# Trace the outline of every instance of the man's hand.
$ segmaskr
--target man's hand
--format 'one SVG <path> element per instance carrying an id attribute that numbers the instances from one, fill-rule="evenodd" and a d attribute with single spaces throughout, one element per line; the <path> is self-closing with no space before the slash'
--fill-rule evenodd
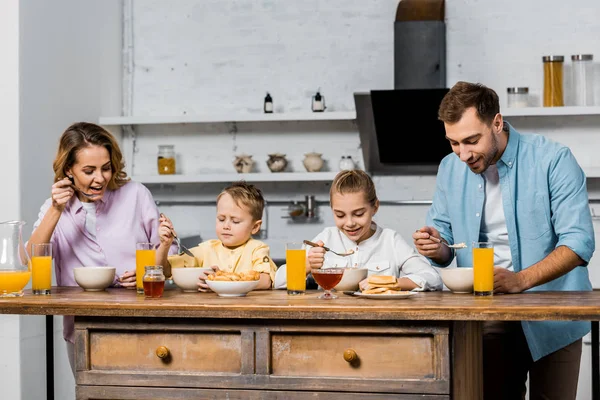
<path id="1" fill-rule="evenodd" d="M 499 267 L 494 267 L 494 293 L 520 293 L 527 289 L 526 288 L 520 274 L 510 271 L 505 268 Z"/>

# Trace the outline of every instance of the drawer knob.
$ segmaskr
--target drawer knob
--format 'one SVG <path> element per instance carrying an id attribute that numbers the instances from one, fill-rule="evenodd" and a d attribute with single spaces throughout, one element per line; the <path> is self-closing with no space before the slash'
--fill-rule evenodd
<path id="1" fill-rule="evenodd" d="M 164 359 L 168 357 L 169 355 L 169 350 L 167 347 L 163 346 L 159 346 L 156 350 L 156 354 L 160 359 Z"/>
<path id="2" fill-rule="evenodd" d="M 352 363 L 358 360 L 358 356 L 355 350 L 351 349 L 346 349 L 343 354 L 344 360 L 349 363 Z"/>

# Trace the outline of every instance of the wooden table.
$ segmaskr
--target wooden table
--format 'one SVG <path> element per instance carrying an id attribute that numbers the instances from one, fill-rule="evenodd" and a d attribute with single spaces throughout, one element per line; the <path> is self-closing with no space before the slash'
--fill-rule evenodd
<path id="1" fill-rule="evenodd" d="M 34 296 L 27 292 L 22 298 L 0 298 L 0 314 L 76 315 L 76 379 L 78 399 L 160 399 L 219 398 L 226 396 L 231 399 L 387 399 L 391 397 L 403 399 L 482 399 L 481 325 L 483 320 L 600 320 L 600 292 L 548 292 L 493 296 L 485 298 L 447 292 L 426 292 L 401 300 L 372 300 L 342 295 L 334 301 L 319 300 L 315 291 L 302 296 L 288 296 L 285 291 L 255 291 L 242 298 L 221 298 L 211 293 L 183 293 L 178 290 L 167 291 L 162 299 L 146 299 L 127 289 L 111 289 L 101 292 L 86 292 L 76 288 L 53 288 L 51 296 Z"/>

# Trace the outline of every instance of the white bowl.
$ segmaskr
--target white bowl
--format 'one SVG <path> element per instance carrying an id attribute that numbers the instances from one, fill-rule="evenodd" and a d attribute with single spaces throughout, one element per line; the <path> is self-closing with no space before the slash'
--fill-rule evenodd
<path id="1" fill-rule="evenodd" d="M 206 280 L 207 284 L 212 291 L 223 297 L 239 297 L 246 296 L 247 293 L 253 290 L 258 286 L 259 280 L 249 281 L 222 281 Z"/>
<path id="2" fill-rule="evenodd" d="M 368 268 L 344 268 L 344 273 L 341 280 L 334 288 L 335 290 L 340 291 L 356 291 L 360 288 L 358 286 L 360 282 L 366 278 L 368 274 Z"/>
<path id="3" fill-rule="evenodd" d="M 473 292 L 473 282 L 474 278 L 473 273 L 473 268 L 463 267 L 459 267 L 455 268 L 439 268 L 443 282 L 448 289 L 455 293 L 469 293 Z"/>
<path id="4" fill-rule="evenodd" d="M 198 292 L 198 282 L 201 275 L 212 273 L 214 271 L 210 268 L 202 268 L 197 267 L 193 268 L 172 268 L 172 275 L 174 283 L 185 292 Z"/>
<path id="5" fill-rule="evenodd" d="M 105 266 L 90 266 L 86 267 L 78 267 L 74 268 L 74 278 L 78 285 L 86 291 L 102 291 L 111 285 L 114 280 L 116 269 L 115 267 Z"/>

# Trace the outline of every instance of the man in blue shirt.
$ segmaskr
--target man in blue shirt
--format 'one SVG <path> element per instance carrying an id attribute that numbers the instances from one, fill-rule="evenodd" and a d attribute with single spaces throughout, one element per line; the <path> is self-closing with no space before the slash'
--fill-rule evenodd
<path id="1" fill-rule="evenodd" d="M 494 242 L 494 293 L 515 293 L 541 291 L 588 291 L 592 289 L 588 274 L 587 265 L 595 249 L 595 240 L 584 174 L 569 148 L 539 135 L 521 134 L 505 121 L 499 111 L 499 101 L 496 92 L 480 84 L 458 82 L 443 99 L 438 112 L 439 119 L 444 122 L 447 137 L 453 152 L 441 161 L 436 180 L 436 191 L 427 218 L 427 225 L 412 235 L 418 251 L 438 267 L 447 267 L 456 256 L 457 267 L 472 267 L 472 249 L 452 250 L 431 239 L 432 235 L 449 243 Z M 530 399 L 575 400 L 581 355 L 581 340 L 590 330 L 590 322 L 552 321 L 484 322 L 484 399 L 525 399 L 527 373 L 529 377 Z"/>

